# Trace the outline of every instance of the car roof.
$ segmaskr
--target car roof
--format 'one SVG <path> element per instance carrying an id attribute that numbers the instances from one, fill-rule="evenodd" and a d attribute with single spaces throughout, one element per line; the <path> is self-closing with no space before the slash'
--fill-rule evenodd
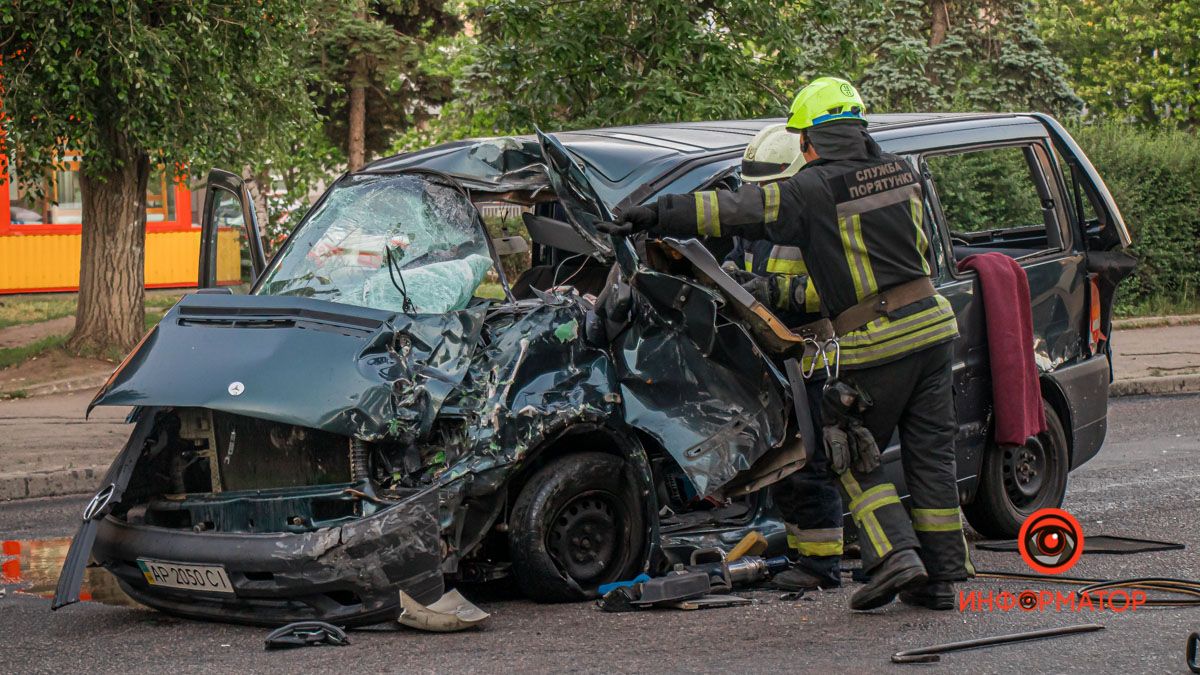
<path id="1" fill-rule="evenodd" d="M 765 126 L 784 122 L 784 118 L 662 123 L 550 132 L 566 148 L 594 171 L 604 184 L 595 186 L 606 202 L 616 203 L 647 183 L 667 174 L 681 165 L 709 157 L 737 157 L 753 137 Z M 1035 117 L 1018 113 L 886 113 L 867 115 L 869 132 L 890 152 L 904 152 L 911 149 L 977 142 L 982 136 L 995 137 L 998 129 L 1011 128 L 1000 135 L 1032 135 L 1045 134 Z M 363 169 L 368 172 L 399 170 L 416 166 L 428 166 L 456 174 L 451 165 L 438 166 L 469 147 L 490 139 L 474 139 L 454 142 L 378 160 Z M 537 153 L 537 138 L 531 135 L 510 137 L 527 153 Z"/>

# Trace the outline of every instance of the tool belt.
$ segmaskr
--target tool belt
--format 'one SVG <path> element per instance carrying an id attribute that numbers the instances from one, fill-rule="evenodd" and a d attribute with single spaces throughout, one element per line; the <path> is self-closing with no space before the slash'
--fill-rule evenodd
<path id="1" fill-rule="evenodd" d="M 832 328 L 835 335 L 842 336 L 860 328 L 882 316 L 887 316 L 894 310 L 936 295 L 936 291 L 929 277 L 920 277 L 869 296 L 857 304 L 845 310 L 832 319 Z"/>

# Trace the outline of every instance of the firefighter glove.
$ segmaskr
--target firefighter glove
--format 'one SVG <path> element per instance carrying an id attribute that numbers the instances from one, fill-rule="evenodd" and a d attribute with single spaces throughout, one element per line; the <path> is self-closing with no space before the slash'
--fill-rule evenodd
<path id="1" fill-rule="evenodd" d="M 850 442 L 847 432 L 837 425 L 827 425 L 822 428 L 823 441 L 830 468 L 834 473 L 839 475 L 844 473 L 850 468 L 851 460 Z"/>
<path id="2" fill-rule="evenodd" d="M 851 465 L 856 473 L 864 474 L 869 473 L 879 467 L 881 454 L 873 436 L 867 428 L 860 423 L 854 422 L 849 425 L 847 432 L 850 444 Z"/>
<path id="3" fill-rule="evenodd" d="M 738 280 L 742 287 L 748 292 L 758 301 L 768 306 L 775 306 L 772 301 L 776 291 L 776 286 L 771 275 L 753 275 L 744 280 Z"/>
<path id="4" fill-rule="evenodd" d="M 658 213 L 656 208 L 640 206 L 632 206 L 620 212 L 614 223 L 600 222 L 596 224 L 596 229 L 603 233 L 615 236 L 629 236 L 652 229 L 658 222 Z"/>

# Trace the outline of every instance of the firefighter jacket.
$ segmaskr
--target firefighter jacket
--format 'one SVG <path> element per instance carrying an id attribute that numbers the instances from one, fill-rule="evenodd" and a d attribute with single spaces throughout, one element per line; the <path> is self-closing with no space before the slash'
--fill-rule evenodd
<path id="1" fill-rule="evenodd" d="M 770 275 L 778 289 L 777 300 L 771 308 L 787 326 L 796 327 L 821 319 L 820 299 L 811 281 L 799 247 L 778 245 L 766 240 L 747 240 L 736 236 L 733 248 L 724 261 L 733 264 L 739 269 L 761 276 Z M 803 296 L 803 302 L 797 302 Z"/>
<path id="2" fill-rule="evenodd" d="M 869 296 L 931 273 L 927 254 L 929 243 L 924 229 L 922 188 L 916 174 L 903 158 L 881 152 L 862 126 L 853 124 L 822 130 L 821 159 L 809 163 L 789 179 L 763 185 L 745 184 L 737 192 L 709 191 L 664 196 L 657 201 L 658 223 L 653 231 L 672 236 L 738 236 L 748 239 L 765 239 L 779 245 L 799 247 L 825 311 L 833 318 Z M 850 369 L 879 365 L 958 337 L 956 318 L 947 299 L 938 294 L 896 309 L 841 337 L 841 366 Z"/>

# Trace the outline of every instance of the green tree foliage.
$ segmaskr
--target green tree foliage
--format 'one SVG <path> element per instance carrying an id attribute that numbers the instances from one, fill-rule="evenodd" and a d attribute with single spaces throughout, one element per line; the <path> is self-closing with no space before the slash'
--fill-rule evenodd
<path id="1" fill-rule="evenodd" d="M 1194 133 L 1176 130 L 1143 130 L 1124 124 L 1110 122 L 1073 129 L 1072 133 L 1105 180 L 1131 232 L 1133 242 L 1132 251 L 1140 260 L 1135 276 L 1124 282 L 1120 288 L 1118 309 L 1125 313 L 1141 309 L 1175 305 L 1193 306 L 1200 288 L 1200 213 L 1196 206 L 1200 201 L 1200 141 Z"/>
<path id="2" fill-rule="evenodd" d="M 794 47 L 799 42 L 800 6 L 783 0 L 718 0 L 714 2 L 681 2 L 677 0 L 605 1 L 506 0 L 475 4 L 470 11 L 478 42 L 467 44 L 455 66 L 463 79 L 456 109 L 482 131 L 529 130 L 533 125 L 615 125 L 653 120 L 718 119 L 780 113 L 792 85 L 780 86 L 807 61 Z"/>
<path id="3" fill-rule="evenodd" d="M 294 51 L 305 28 L 304 3 L 299 0 L 200 0 L 111 2 L 98 0 L 10 0 L 0 4 L 0 52 L 8 149 L 20 159 L 24 179 L 36 179 L 69 149 L 82 153 L 83 229 L 79 308 L 71 345 L 77 349 L 129 348 L 143 332 L 144 199 L 147 176 L 153 163 L 206 168 L 214 164 L 239 165 L 271 151 L 271 146 L 304 131 L 313 118 L 305 82 Z"/>
<path id="4" fill-rule="evenodd" d="M 937 195 L 946 219 L 952 232 L 976 232 L 1000 229 L 1044 226 L 1040 198 L 1032 181 L 1029 167 L 1021 148 L 1003 148 L 963 154 L 928 157 L 926 161 L 936 183 Z"/>
<path id="5" fill-rule="evenodd" d="M 1078 94 L 1087 102 L 1088 112 L 1120 121 L 1130 121 L 1150 126 L 1166 122 L 1196 128 L 1200 123 L 1200 4 L 1192 0 L 1149 2 L 1142 0 L 1045 0 L 1038 15 L 1050 47 L 1068 63 Z"/>
<path id="6" fill-rule="evenodd" d="M 782 115 L 799 85 L 818 75 L 840 75 L 859 83 L 872 111 L 1013 109 L 1022 108 L 1067 112 L 1080 106 L 1064 76 L 1065 69 L 1041 40 L 1027 12 L 1028 0 L 973 0 L 952 3 L 945 0 L 639 0 L 632 2 L 528 0 L 479 0 L 470 6 L 476 36 L 451 45 L 441 67 L 456 79 L 456 102 L 447 106 L 436 138 L 528 130 L 536 124 L 552 128 L 695 119 L 723 119 Z"/>
<path id="7" fill-rule="evenodd" d="M 315 39 L 308 63 L 316 75 L 315 92 L 323 118 L 325 138 L 346 157 L 354 158 L 372 154 L 389 147 L 394 135 L 426 122 L 451 93 L 449 76 L 431 71 L 423 65 L 430 55 L 431 41 L 462 29 L 460 19 L 445 0 L 318 0 L 313 14 Z M 356 90 L 362 93 L 362 107 L 356 110 L 352 101 Z M 361 124 L 361 136 L 353 135 L 355 124 Z"/>
<path id="8" fill-rule="evenodd" d="M 1043 42 L 1028 12 L 1029 0 L 972 0 L 957 2 L 943 0 L 812 0 L 819 19 L 807 46 L 822 54 L 818 66 L 840 72 L 859 83 L 865 98 L 876 111 L 983 110 L 1030 109 L 1060 113 L 1075 112 L 1081 104 L 1066 77 L 1065 66 Z"/>

